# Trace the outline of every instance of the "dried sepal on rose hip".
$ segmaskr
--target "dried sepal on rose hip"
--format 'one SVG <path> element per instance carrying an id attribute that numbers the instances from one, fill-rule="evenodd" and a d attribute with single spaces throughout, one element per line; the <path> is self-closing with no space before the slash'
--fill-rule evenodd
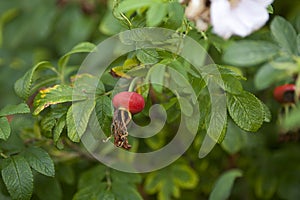
<path id="1" fill-rule="evenodd" d="M 275 100 L 282 104 L 288 104 L 295 103 L 295 96 L 296 86 L 293 84 L 286 84 L 278 86 L 274 89 L 273 94 Z"/>
<path id="2" fill-rule="evenodd" d="M 114 145 L 118 147 L 121 147 L 127 150 L 131 148 L 131 145 L 129 145 L 127 137 L 128 135 L 127 126 L 131 120 L 132 116 L 130 115 L 135 114 L 140 112 L 144 109 L 145 103 L 144 98 L 139 94 L 135 92 L 130 92 L 124 91 L 126 92 L 121 92 L 115 95 L 113 98 L 112 102 L 115 109 L 111 129 L 112 134 L 114 137 Z"/>

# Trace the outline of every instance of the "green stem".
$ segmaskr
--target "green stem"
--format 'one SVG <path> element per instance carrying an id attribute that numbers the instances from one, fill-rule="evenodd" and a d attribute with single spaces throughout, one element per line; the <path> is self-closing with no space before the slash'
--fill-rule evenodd
<path id="1" fill-rule="evenodd" d="M 0 156 L 6 159 L 9 157 L 6 155 L 2 152 L 1 151 Z"/>
<path id="2" fill-rule="evenodd" d="M 106 173 L 107 187 L 108 192 L 111 188 L 112 186 L 112 183 L 110 175 L 110 169 L 108 168 L 106 169 Z"/>
<path id="3" fill-rule="evenodd" d="M 133 92 L 136 85 L 136 83 L 138 79 L 138 77 L 135 77 L 130 84 L 129 87 L 128 91 L 131 92 Z"/>

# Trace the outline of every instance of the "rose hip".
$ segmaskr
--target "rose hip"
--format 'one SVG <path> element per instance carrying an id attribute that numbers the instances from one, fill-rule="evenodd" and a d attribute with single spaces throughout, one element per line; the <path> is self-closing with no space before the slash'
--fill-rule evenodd
<path id="1" fill-rule="evenodd" d="M 140 112 L 144 109 L 145 103 L 144 98 L 139 94 L 135 92 L 130 92 L 124 91 L 126 92 L 121 92 L 114 96 L 112 101 L 115 108 L 119 109 L 121 109 L 119 108 L 128 110 L 131 114 L 135 114 Z"/>

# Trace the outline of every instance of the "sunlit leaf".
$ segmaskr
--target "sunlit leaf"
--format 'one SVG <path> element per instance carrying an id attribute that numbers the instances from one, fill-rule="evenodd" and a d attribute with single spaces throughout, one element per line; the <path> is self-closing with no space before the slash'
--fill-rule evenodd
<path id="1" fill-rule="evenodd" d="M 55 86 L 41 90 L 40 91 L 37 95 L 34 101 L 34 109 L 35 107 L 33 114 L 37 115 L 46 108 L 52 105 L 69 102 L 81 100 L 87 99 L 86 98 L 84 94 L 79 95 L 73 94 L 73 89 L 71 86 L 65 85 L 55 85 Z"/>

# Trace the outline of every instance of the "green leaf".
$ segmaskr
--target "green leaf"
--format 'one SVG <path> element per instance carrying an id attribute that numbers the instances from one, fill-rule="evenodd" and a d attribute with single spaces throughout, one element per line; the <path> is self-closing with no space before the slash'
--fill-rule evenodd
<path id="1" fill-rule="evenodd" d="M 136 10 L 143 7 L 148 7 L 152 5 L 152 4 L 156 2 L 153 0 L 142 0 L 144 1 L 136 0 L 125 0 L 127 1 L 123 1 L 119 4 L 118 9 L 121 12 L 126 12 L 132 10 Z"/>
<path id="2" fill-rule="evenodd" d="M 242 134 L 246 134 L 245 132 L 235 125 L 232 121 L 233 120 L 229 120 L 226 134 L 224 139 L 221 144 L 222 148 L 227 152 L 230 154 L 234 154 L 240 151 L 243 146 L 243 142 L 244 142 L 242 135 Z"/>
<path id="3" fill-rule="evenodd" d="M 159 55 L 155 49 L 139 49 L 137 52 L 137 58 L 141 63 L 146 64 L 153 64 L 158 62 L 159 60 Z"/>
<path id="4" fill-rule="evenodd" d="M 85 93 L 94 95 L 97 88 L 98 95 L 100 92 L 100 94 L 105 92 L 105 89 L 103 83 L 100 81 L 94 76 L 90 74 L 77 74 L 71 78 L 72 83 L 74 83 L 74 89 L 76 93 L 74 94 L 79 94 L 83 92 Z"/>
<path id="5" fill-rule="evenodd" d="M 294 199 L 298 199 L 300 195 L 300 192 L 297 186 L 300 184 L 300 175 L 299 170 L 293 170 L 288 173 L 284 173 L 284 177 L 283 175 L 278 185 L 277 193 L 279 197 L 280 198 L 285 199 L 289 199 L 293 200 Z M 275 175 L 274 179 L 276 177 Z"/>
<path id="6" fill-rule="evenodd" d="M 295 30 L 291 24 L 291 23 L 282 17 L 278 16 L 276 16 L 271 23 L 270 27 L 272 35 L 279 45 L 280 46 L 289 53 L 293 54 L 297 54 L 297 42 L 296 44 L 297 39 L 297 35 Z"/>
<path id="7" fill-rule="evenodd" d="M 25 200 L 29 200 L 31 197 L 33 189 L 33 177 L 32 172 L 29 165 L 26 160 L 22 157 L 18 155 L 12 157 L 5 160 L 6 162 L 6 166 L 1 170 L 3 180 L 10 194 L 13 199 Z"/>
<path id="8" fill-rule="evenodd" d="M 91 114 L 95 107 L 96 102 L 93 99 L 91 100 L 77 102 L 72 105 L 72 111 L 74 119 L 74 123 L 75 123 L 78 136 L 81 138 L 84 133 L 86 130 L 90 117 Z"/>
<path id="9" fill-rule="evenodd" d="M 120 199 L 137 200 L 141 200 L 143 199 L 137 190 L 136 186 L 135 185 L 136 183 L 140 183 L 141 181 L 142 180 L 140 175 L 135 173 L 127 173 L 114 170 L 111 170 L 111 173 L 110 173 L 112 181 L 112 192 L 114 195 L 116 199 Z"/>
<path id="10" fill-rule="evenodd" d="M 272 116 L 270 109 L 267 107 L 267 105 L 262 102 L 260 103 L 262 104 L 264 111 L 264 122 L 271 122 Z"/>
<path id="11" fill-rule="evenodd" d="M 276 191 L 279 180 L 278 181 L 279 177 L 277 176 L 273 176 L 273 173 L 270 173 L 271 170 L 269 169 L 264 169 L 266 168 L 262 169 L 262 172 L 258 172 L 258 174 L 256 178 L 254 188 L 256 196 L 261 199 L 272 199 L 272 198 Z"/>
<path id="12" fill-rule="evenodd" d="M 273 14 L 274 12 L 273 6 L 272 5 L 268 5 L 267 10 L 269 14 Z"/>
<path id="13" fill-rule="evenodd" d="M 147 78 L 149 75 L 150 79 L 150 83 L 154 85 L 151 86 L 154 87 L 158 92 L 162 92 L 164 86 L 164 80 L 165 72 L 166 68 L 165 65 L 160 64 L 156 64 L 150 69 L 147 75 Z"/>
<path id="14" fill-rule="evenodd" d="M 267 88 L 271 86 L 273 84 L 282 80 L 286 79 L 286 77 L 290 74 L 285 70 L 281 70 L 274 67 L 272 63 L 267 63 L 261 67 L 260 68 L 257 72 L 255 76 L 254 81 L 255 86 L 258 90 L 262 90 Z"/>
<path id="15" fill-rule="evenodd" d="M 169 2 L 168 5 L 168 14 L 167 23 L 167 27 L 171 28 L 176 29 L 182 26 L 182 22 L 184 18 L 184 8 L 180 3 L 175 1 L 176 2 Z"/>
<path id="16" fill-rule="evenodd" d="M 80 177 L 78 185 L 78 191 L 75 195 L 73 199 L 87 200 L 94 199 L 96 200 L 101 199 L 108 199 L 106 200 L 117 199 L 140 200 L 142 199 L 136 188 L 135 183 L 140 183 L 141 179 L 140 175 L 136 174 L 132 174 L 121 172 L 107 168 L 107 167 L 102 165 L 98 165 L 84 172 Z M 108 179 L 109 177 L 109 183 L 107 179 Z"/>
<path id="17" fill-rule="evenodd" d="M 115 170 L 113 170 L 112 169 L 111 174 L 112 181 L 116 182 L 120 182 L 129 184 L 133 184 L 140 183 L 142 180 L 140 175 L 135 173 L 128 173 Z"/>
<path id="18" fill-rule="evenodd" d="M 90 185 L 96 185 L 100 183 L 104 178 L 105 177 L 107 168 L 103 165 L 100 165 L 100 164 L 92 168 L 87 170 L 80 175 L 80 178 L 78 184 L 78 189 L 84 188 Z"/>
<path id="19" fill-rule="evenodd" d="M 223 58 L 223 59 L 226 63 L 234 65 L 240 67 L 246 67 L 256 65 L 264 62 L 270 59 L 275 56 L 278 52 L 278 47 L 275 45 L 269 42 L 263 41 L 258 41 L 245 40 L 241 41 L 235 42 L 228 46 L 228 47 L 225 51 Z"/>
<path id="20" fill-rule="evenodd" d="M 68 162 L 64 162 L 62 163 L 56 163 L 55 168 L 55 176 L 59 181 L 60 182 L 65 183 L 69 185 L 74 185 L 76 177 L 74 177 L 78 174 L 75 175 L 75 170 L 73 164 L 73 163 Z"/>
<path id="21" fill-rule="evenodd" d="M 96 123 L 100 125 L 104 133 L 110 133 L 112 119 L 113 113 L 113 108 L 112 103 L 110 98 L 106 96 L 98 96 L 100 97 L 96 98 L 96 104 L 95 108 L 97 120 L 94 121 L 94 123 Z M 94 125 L 94 127 L 97 127 L 97 125 Z M 92 118 L 91 120 L 93 120 Z"/>
<path id="22" fill-rule="evenodd" d="M 55 86 L 41 90 L 40 91 L 37 95 L 34 101 L 34 105 L 35 109 L 33 113 L 34 115 L 38 115 L 43 110 L 51 105 L 68 102 L 77 101 L 86 99 L 85 95 L 84 94 L 80 95 L 74 94 L 73 96 L 73 88 L 67 85 L 55 85 Z"/>
<path id="23" fill-rule="evenodd" d="M 112 35 L 117 34 L 123 31 L 125 31 L 125 29 L 120 22 L 120 21 L 115 18 L 112 11 L 110 10 L 108 10 L 102 19 L 100 24 L 99 27 L 100 32 L 101 32 L 107 35 Z"/>
<path id="24" fill-rule="evenodd" d="M 0 139 L 7 140 L 9 138 L 11 131 L 11 129 L 7 118 L 5 117 L 0 117 Z"/>
<path id="25" fill-rule="evenodd" d="M 142 196 L 139 193 L 134 185 L 130 185 L 123 182 L 112 182 L 112 192 L 115 198 L 115 199 L 138 200 L 143 200 Z"/>
<path id="26" fill-rule="evenodd" d="M 183 97 L 179 97 L 178 100 L 180 104 L 181 109 L 180 107 L 180 109 L 183 114 L 190 117 L 193 115 L 193 108 L 192 104 L 187 98 Z"/>
<path id="27" fill-rule="evenodd" d="M 5 24 L 13 19 L 18 15 L 19 11 L 19 9 L 17 8 L 13 8 L 8 10 L 7 10 L 2 14 L 1 12 L 0 21 L 0 46 L 2 46 L 3 38 L 3 29 Z"/>
<path id="28" fill-rule="evenodd" d="M 27 149 L 26 150 L 24 154 L 25 159 L 26 159 L 30 166 L 38 172 L 44 175 L 53 177 L 55 174 L 54 164 L 51 158 L 48 153 L 44 150 L 40 148 L 31 147 Z"/>
<path id="29" fill-rule="evenodd" d="M 198 176 L 188 165 L 184 164 L 175 164 L 166 168 L 151 173 L 146 177 L 145 186 L 145 190 L 150 194 L 158 193 L 158 200 L 164 200 L 171 199 L 171 195 L 178 199 L 180 196 L 180 188 L 189 189 L 195 188 L 198 182 Z"/>
<path id="30" fill-rule="evenodd" d="M 31 93 L 32 86 L 33 82 L 33 77 L 36 71 L 42 68 L 53 68 L 53 67 L 50 62 L 41 62 L 37 64 L 32 68 L 24 74 L 25 75 L 18 80 L 17 80 L 14 86 L 15 91 L 18 96 L 25 100 L 27 100 Z"/>
<path id="31" fill-rule="evenodd" d="M 34 193 L 39 199 L 40 200 L 61 200 L 63 195 L 63 192 L 59 182 L 56 178 L 49 177 L 38 174 L 39 175 L 35 175 L 34 184 Z"/>
<path id="32" fill-rule="evenodd" d="M 242 85 L 238 79 L 232 75 L 228 74 L 222 74 L 222 79 L 224 83 L 224 90 L 230 93 L 235 94 L 239 94 L 243 92 L 243 88 Z"/>
<path id="33" fill-rule="evenodd" d="M 0 111 L 0 116 L 4 116 L 16 114 L 21 114 L 30 113 L 30 110 L 27 104 L 23 103 L 16 105 L 8 105 L 2 109 Z"/>
<path id="34" fill-rule="evenodd" d="M 102 198 L 108 195 L 106 189 L 106 185 L 107 184 L 99 182 L 101 183 L 90 185 L 88 182 L 87 186 L 81 189 L 76 192 L 73 198 L 73 200 L 101 200 L 105 198 Z M 114 196 L 113 198 L 109 198 L 108 200 L 115 199 Z M 112 195 L 108 196 L 111 197 L 111 196 Z"/>
<path id="35" fill-rule="evenodd" d="M 42 130 L 46 131 L 47 132 L 51 132 L 56 123 L 56 121 L 51 112 L 48 113 L 41 119 L 41 123 L 40 123 Z"/>
<path id="36" fill-rule="evenodd" d="M 79 142 L 80 140 L 80 138 L 77 132 L 76 127 L 76 126 L 73 115 L 73 104 L 69 109 L 67 113 L 66 121 L 67 127 L 67 134 L 71 141 L 72 140 L 74 142 Z"/>
<path id="37" fill-rule="evenodd" d="M 88 42 L 84 42 L 75 46 L 71 51 L 67 53 L 62 57 L 60 58 L 58 62 L 59 70 L 61 72 L 68 62 L 70 57 L 72 54 L 81 53 L 89 53 L 95 50 L 96 46 L 93 44 Z"/>
<path id="38" fill-rule="evenodd" d="M 146 18 L 146 22 L 147 26 L 153 27 L 158 25 L 162 22 L 165 17 L 167 13 L 168 4 L 167 3 L 163 3 L 159 2 L 157 3 L 153 3 L 150 7 L 147 12 Z"/>
<path id="39" fill-rule="evenodd" d="M 235 179 L 242 176 L 242 171 L 238 169 L 234 169 L 229 171 L 228 171 L 223 174 L 218 179 L 214 187 L 212 192 L 209 197 L 209 200 L 225 200 L 229 198 L 231 190 L 233 186 L 234 182 Z"/>
<path id="40" fill-rule="evenodd" d="M 234 95 L 229 93 L 227 95 L 227 106 L 230 116 L 239 127 L 247 131 L 255 132 L 256 131 L 260 128 L 264 120 L 264 109 L 259 99 L 258 99 L 252 94 L 248 92 L 244 91 L 244 92 L 238 95 Z"/>
<path id="41" fill-rule="evenodd" d="M 53 138 L 54 142 L 57 142 L 66 124 L 66 115 L 63 115 L 62 117 L 58 119 L 57 123 L 54 128 L 53 131 Z"/>
<path id="42" fill-rule="evenodd" d="M 198 177 L 195 171 L 187 165 L 183 164 L 177 164 L 179 165 L 175 165 L 172 170 L 173 174 L 176 174 L 176 176 L 174 176 L 174 182 L 180 187 L 184 189 L 192 189 L 196 187 L 198 182 Z"/>
<path id="43" fill-rule="evenodd" d="M 289 130 L 296 128 L 299 128 L 300 127 L 299 123 L 300 119 L 300 109 L 299 104 L 298 106 L 292 109 L 293 110 L 289 112 L 288 115 L 286 115 L 283 119 L 282 123 L 283 127 Z"/>

